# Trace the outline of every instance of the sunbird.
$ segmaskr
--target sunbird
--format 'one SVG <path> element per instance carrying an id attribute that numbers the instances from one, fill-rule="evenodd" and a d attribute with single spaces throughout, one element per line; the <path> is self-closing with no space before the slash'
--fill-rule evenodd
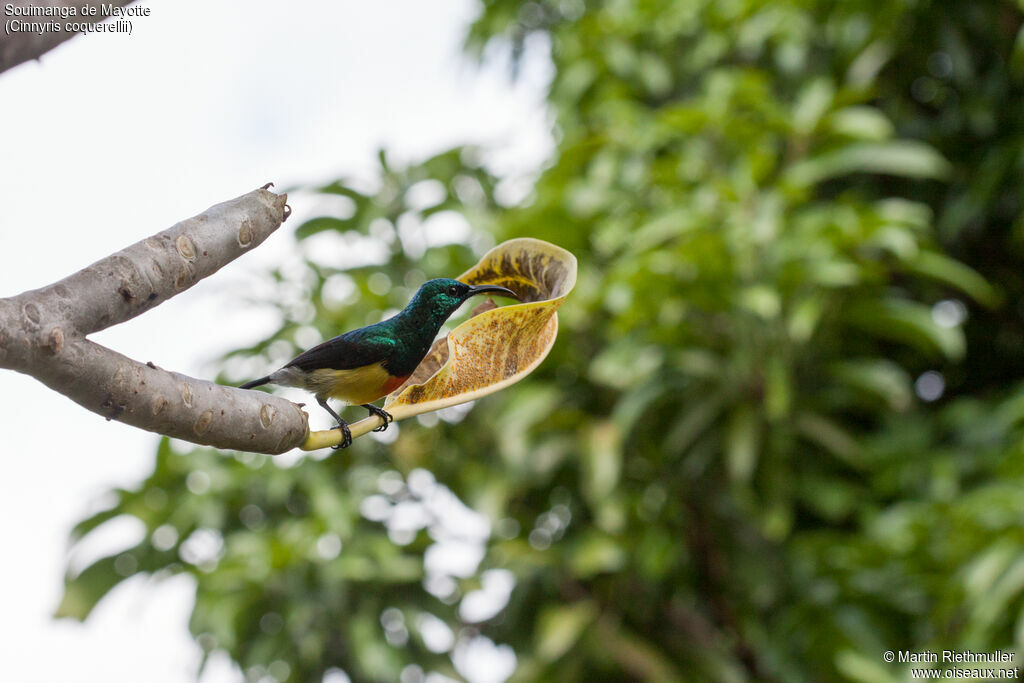
<path id="1" fill-rule="evenodd" d="M 457 280 L 440 278 L 427 281 L 420 287 L 407 306 L 394 316 L 378 323 L 346 332 L 307 350 L 273 373 L 240 385 L 243 390 L 270 383 L 306 389 L 315 395 L 318 402 L 337 422 L 343 436 L 339 449 L 349 446 L 353 440 L 348 425 L 327 403 L 328 398 L 339 399 L 347 405 L 360 405 L 384 420 L 384 424 L 373 431 L 384 431 L 394 417 L 372 403 L 393 391 L 404 383 L 427 354 L 440 328 L 462 303 L 473 296 L 492 293 L 519 300 L 519 296 L 511 290 L 495 285 L 468 285 Z"/>

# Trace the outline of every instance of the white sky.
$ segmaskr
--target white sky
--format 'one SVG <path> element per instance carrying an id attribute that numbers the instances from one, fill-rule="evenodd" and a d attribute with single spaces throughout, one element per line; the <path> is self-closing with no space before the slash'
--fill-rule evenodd
<path id="1" fill-rule="evenodd" d="M 150 0 L 151 16 L 134 18 L 134 34 L 93 34 L 74 38 L 36 62 L 0 74 L 0 246 L 0 297 L 41 286 L 210 206 L 273 180 L 279 187 L 369 173 L 381 144 L 404 158 L 418 158 L 460 142 L 502 147 L 501 159 L 511 168 L 534 169 L 551 149 L 541 92 L 548 76 L 546 64 L 531 64 L 515 87 L 499 67 L 476 71 L 459 55 L 463 30 L 476 11 L 472 0 L 361 2 L 299 1 L 287 4 L 265 0 Z M 27 682 L 191 682 L 199 654 L 186 629 L 194 590 L 186 577 L 155 584 L 139 578 L 124 583 L 99 605 L 85 625 L 49 618 L 60 597 L 69 529 L 113 486 L 134 484 L 151 470 L 156 437 L 87 412 L 28 377 L 3 370 L 0 397 L 0 527 L 5 557 L 0 567 L 0 680 Z M 262 247 L 155 310 L 95 338 L 136 359 L 207 378 L 208 362 L 227 349 L 252 341 L 271 328 L 266 314 L 234 306 L 229 293 L 250 272 L 286 259 L 293 249 L 289 232 L 301 221 L 305 207 L 293 200 L 294 217 Z M 133 543 L 137 532 L 130 524 L 114 525 L 74 560 L 80 564 Z M 237 681 L 241 677 L 224 658 L 209 666 L 203 682 Z"/>

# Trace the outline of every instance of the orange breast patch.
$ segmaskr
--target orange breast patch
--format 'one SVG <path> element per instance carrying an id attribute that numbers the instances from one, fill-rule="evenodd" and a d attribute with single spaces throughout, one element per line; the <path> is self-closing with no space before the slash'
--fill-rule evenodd
<path id="1" fill-rule="evenodd" d="M 384 384 L 382 388 L 385 395 L 392 392 L 400 386 L 408 379 L 410 375 L 404 375 L 406 376 L 401 376 L 389 378 Z"/>

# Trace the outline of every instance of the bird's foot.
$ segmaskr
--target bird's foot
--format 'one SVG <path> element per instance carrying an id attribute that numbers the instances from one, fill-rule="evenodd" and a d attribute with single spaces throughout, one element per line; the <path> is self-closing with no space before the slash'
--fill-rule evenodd
<path id="1" fill-rule="evenodd" d="M 352 437 L 351 432 L 347 424 L 342 420 L 335 428 L 341 430 L 343 437 L 341 443 L 336 446 L 331 446 L 332 450 L 337 450 L 346 448 L 352 444 Z"/>
<path id="2" fill-rule="evenodd" d="M 394 419 L 392 415 L 384 410 L 372 404 L 364 404 L 363 407 L 367 408 L 367 409 L 371 415 L 375 415 L 384 420 L 384 423 L 371 431 L 380 432 L 385 431 L 390 423 Z"/>

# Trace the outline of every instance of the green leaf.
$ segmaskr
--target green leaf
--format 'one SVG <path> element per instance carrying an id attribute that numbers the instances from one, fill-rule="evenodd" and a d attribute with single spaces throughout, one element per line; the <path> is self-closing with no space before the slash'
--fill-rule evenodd
<path id="1" fill-rule="evenodd" d="M 329 216 L 320 216 L 309 220 L 300 225 L 295 232 L 296 238 L 301 240 L 318 233 L 333 230 L 333 231 L 342 232 L 352 228 L 353 224 L 351 220 L 341 219 Z"/>
<path id="2" fill-rule="evenodd" d="M 862 448 L 855 438 L 844 429 L 841 425 L 825 416 L 810 412 L 804 412 L 796 417 L 796 426 L 799 432 L 809 439 L 848 464 L 859 468 L 863 465 Z"/>
<path id="3" fill-rule="evenodd" d="M 582 490 L 587 499 L 595 509 L 600 506 L 615 489 L 619 482 L 622 465 L 622 435 L 614 422 L 608 421 L 595 425 L 591 431 L 588 446 L 583 455 L 582 466 L 583 475 Z"/>
<path id="4" fill-rule="evenodd" d="M 124 503 L 123 498 L 127 492 L 121 490 L 115 491 L 121 500 L 119 504 L 99 512 L 77 523 L 73 528 L 70 535 L 72 543 L 76 542 L 92 531 L 108 521 L 124 514 L 123 505 Z"/>
<path id="5" fill-rule="evenodd" d="M 930 146 L 914 141 L 894 141 L 883 143 L 853 143 L 793 165 L 786 171 L 785 182 L 798 187 L 809 187 L 825 180 L 855 173 L 879 174 L 921 179 L 943 179 L 949 176 L 952 165 Z"/>
<path id="6" fill-rule="evenodd" d="M 566 654 L 577 642 L 585 629 L 594 622 L 598 614 L 597 608 L 590 600 L 582 600 L 568 605 L 545 607 L 538 618 L 537 629 L 537 643 L 535 649 L 536 656 L 544 662 L 553 662 Z"/>
<path id="7" fill-rule="evenodd" d="M 941 355 L 954 360 L 963 357 L 966 343 L 962 331 L 958 328 L 941 327 L 934 322 L 930 308 L 920 303 L 899 299 L 891 299 L 883 301 L 863 301 L 856 304 L 847 312 L 846 319 L 852 325 L 878 337 L 904 343 L 925 354 Z"/>
<path id="8" fill-rule="evenodd" d="M 622 399 L 618 401 L 612 417 L 620 432 L 628 435 L 647 412 L 653 404 L 664 397 L 666 393 L 672 390 L 673 386 L 665 382 L 660 377 L 639 385 L 626 392 Z"/>
<path id="9" fill-rule="evenodd" d="M 116 560 L 123 553 L 119 553 L 98 560 L 75 576 L 66 578 L 64 593 L 55 613 L 55 618 L 70 618 L 82 621 L 88 616 L 97 603 L 117 585 L 126 578 L 115 569 Z"/>
<path id="10" fill-rule="evenodd" d="M 989 591 L 980 596 L 970 613 L 964 635 L 966 642 L 985 642 L 990 636 L 990 632 L 1010 609 L 1010 602 L 1024 590 L 1024 556 L 1019 558 L 1004 571 Z"/>
<path id="11" fill-rule="evenodd" d="M 864 393 L 872 401 L 882 400 L 891 410 L 902 412 L 911 406 L 913 394 L 911 378 L 905 370 L 895 363 L 886 359 L 853 359 L 835 362 L 830 369 L 830 373 L 834 379 Z"/>
<path id="12" fill-rule="evenodd" d="M 958 289 L 983 305 L 994 308 L 1000 305 L 1002 298 L 997 289 L 990 284 L 976 271 L 967 265 L 940 253 L 932 251 L 922 251 L 909 265 L 913 272 L 939 281 Z"/>
<path id="13" fill-rule="evenodd" d="M 720 415 L 723 408 L 723 398 L 715 394 L 699 396 L 696 402 L 690 402 L 681 413 L 678 419 L 664 440 L 666 448 L 675 453 L 683 453 L 705 432 Z"/>
<path id="14" fill-rule="evenodd" d="M 982 552 L 964 568 L 963 577 L 963 584 L 968 596 L 972 600 L 978 600 L 991 591 L 996 581 L 1019 555 L 1020 549 L 1016 543 L 1004 539 L 993 544 Z"/>
<path id="15" fill-rule="evenodd" d="M 789 414 L 793 401 L 793 380 L 790 367 L 777 357 L 771 357 L 766 363 L 764 378 L 764 406 L 765 416 L 770 420 L 777 420 Z"/>
<path id="16" fill-rule="evenodd" d="M 581 579 L 586 579 L 600 573 L 619 571 L 625 565 L 627 557 L 626 553 L 622 546 L 614 537 L 596 530 L 589 530 L 574 545 L 568 553 L 570 568 L 574 575 Z"/>
<path id="17" fill-rule="evenodd" d="M 832 104 L 835 93 L 835 88 L 832 82 L 826 78 L 818 78 L 813 80 L 803 88 L 797 97 L 792 116 L 792 124 L 794 132 L 799 135 L 807 135 L 814 131 L 820 121 Z"/>
<path id="18" fill-rule="evenodd" d="M 900 683 L 906 679 L 893 674 L 893 669 L 882 661 L 879 656 L 870 656 L 848 649 L 843 649 L 835 655 L 836 668 L 847 678 L 858 683 Z"/>
<path id="19" fill-rule="evenodd" d="M 747 482 L 752 477 L 759 453 L 760 439 L 760 422 L 756 413 L 749 405 L 743 405 L 736 409 L 730 418 L 726 434 L 725 452 L 727 465 L 730 477 L 735 481 Z"/>
<path id="20" fill-rule="evenodd" d="M 827 124 L 834 133 L 861 140 L 872 141 L 882 141 L 892 137 L 894 130 L 893 124 L 883 113 L 874 107 L 866 106 L 851 106 L 834 112 L 829 116 Z"/>
<path id="21" fill-rule="evenodd" d="M 355 190 L 343 181 L 339 180 L 314 189 L 317 193 L 341 195 L 350 198 L 358 204 L 364 203 L 370 200 L 368 196 Z"/>

